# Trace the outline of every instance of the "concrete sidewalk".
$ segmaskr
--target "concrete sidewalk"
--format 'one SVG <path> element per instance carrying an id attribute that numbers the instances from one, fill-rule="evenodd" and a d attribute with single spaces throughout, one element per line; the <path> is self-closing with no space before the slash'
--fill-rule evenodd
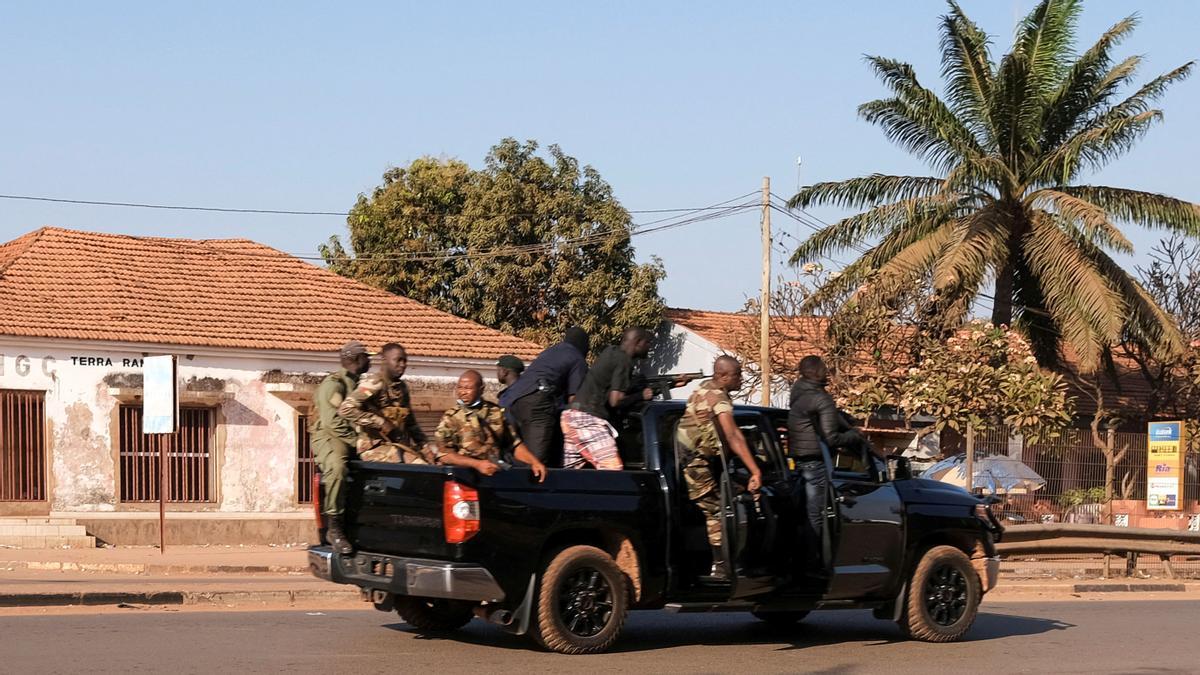
<path id="1" fill-rule="evenodd" d="M 56 570 L 77 572 L 160 575 L 265 573 L 272 574 L 308 574 L 305 545 L 285 546 L 168 546 L 164 553 L 153 547 L 117 547 L 82 549 L 0 549 L 0 584 L 5 572 L 32 570 Z"/>

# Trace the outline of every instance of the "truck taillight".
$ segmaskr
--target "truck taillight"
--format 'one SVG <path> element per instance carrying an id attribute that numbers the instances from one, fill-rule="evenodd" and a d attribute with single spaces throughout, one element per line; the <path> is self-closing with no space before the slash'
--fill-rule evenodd
<path id="1" fill-rule="evenodd" d="M 479 500 L 477 491 L 454 481 L 450 481 L 444 484 L 443 497 L 443 507 L 445 538 L 447 543 L 462 543 L 474 536 L 480 530 L 480 521 Z"/>

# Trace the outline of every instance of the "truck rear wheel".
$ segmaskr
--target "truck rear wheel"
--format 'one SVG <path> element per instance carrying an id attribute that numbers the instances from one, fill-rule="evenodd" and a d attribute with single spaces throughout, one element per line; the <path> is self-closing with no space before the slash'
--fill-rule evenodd
<path id="1" fill-rule="evenodd" d="M 973 624 L 982 596 L 980 581 L 967 555 L 957 548 L 942 545 L 929 549 L 920 560 L 910 580 L 904 610 L 898 623 L 903 632 L 912 638 L 928 642 L 948 642 L 960 640 Z"/>
<path id="2" fill-rule="evenodd" d="M 553 557 L 541 576 L 536 616 L 530 632 L 537 642 L 549 650 L 569 654 L 584 654 L 604 652 L 615 642 L 626 619 L 629 595 L 626 579 L 611 556 L 596 547 L 580 545 L 566 548 Z"/>
<path id="3" fill-rule="evenodd" d="M 403 621 L 414 628 L 424 631 L 451 631 L 466 625 L 473 617 L 474 603 L 455 600 L 406 596 L 395 596 L 395 609 Z"/>

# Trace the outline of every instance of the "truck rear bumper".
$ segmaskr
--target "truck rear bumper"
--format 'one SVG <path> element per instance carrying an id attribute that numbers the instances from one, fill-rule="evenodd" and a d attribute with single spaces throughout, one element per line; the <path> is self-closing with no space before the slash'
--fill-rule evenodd
<path id="1" fill-rule="evenodd" d="M 314 576 L 336 583 L 349 584 L 372 590 L 382 590 L 401 595 L 474 601 L 499 601 L 504 599 L 504 593 L 488 570 L 478 565 L 399 557 L 360 551 L 350 556 L 341 556 L 326 546 L 315 546 L 308 549 L 309 568 Z"/>

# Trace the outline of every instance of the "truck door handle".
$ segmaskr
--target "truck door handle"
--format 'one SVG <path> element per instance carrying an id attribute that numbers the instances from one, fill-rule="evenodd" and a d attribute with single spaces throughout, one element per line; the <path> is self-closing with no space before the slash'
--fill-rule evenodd
<path id="1" fill-rule="evenodd" d="M 852 506 L 857 503 L 857 499 L 851 496 L 843 495 L 838 495 L 835 500 L 837 503 L 842 504 L 848 506 Z"/>
<path id="2" fill-rule="evenodd" d="M 384 494 L 386 491 L 386 486 L 382 480 L 373 480 L 365 482 L 363 490 L 364 494 Z"/>

